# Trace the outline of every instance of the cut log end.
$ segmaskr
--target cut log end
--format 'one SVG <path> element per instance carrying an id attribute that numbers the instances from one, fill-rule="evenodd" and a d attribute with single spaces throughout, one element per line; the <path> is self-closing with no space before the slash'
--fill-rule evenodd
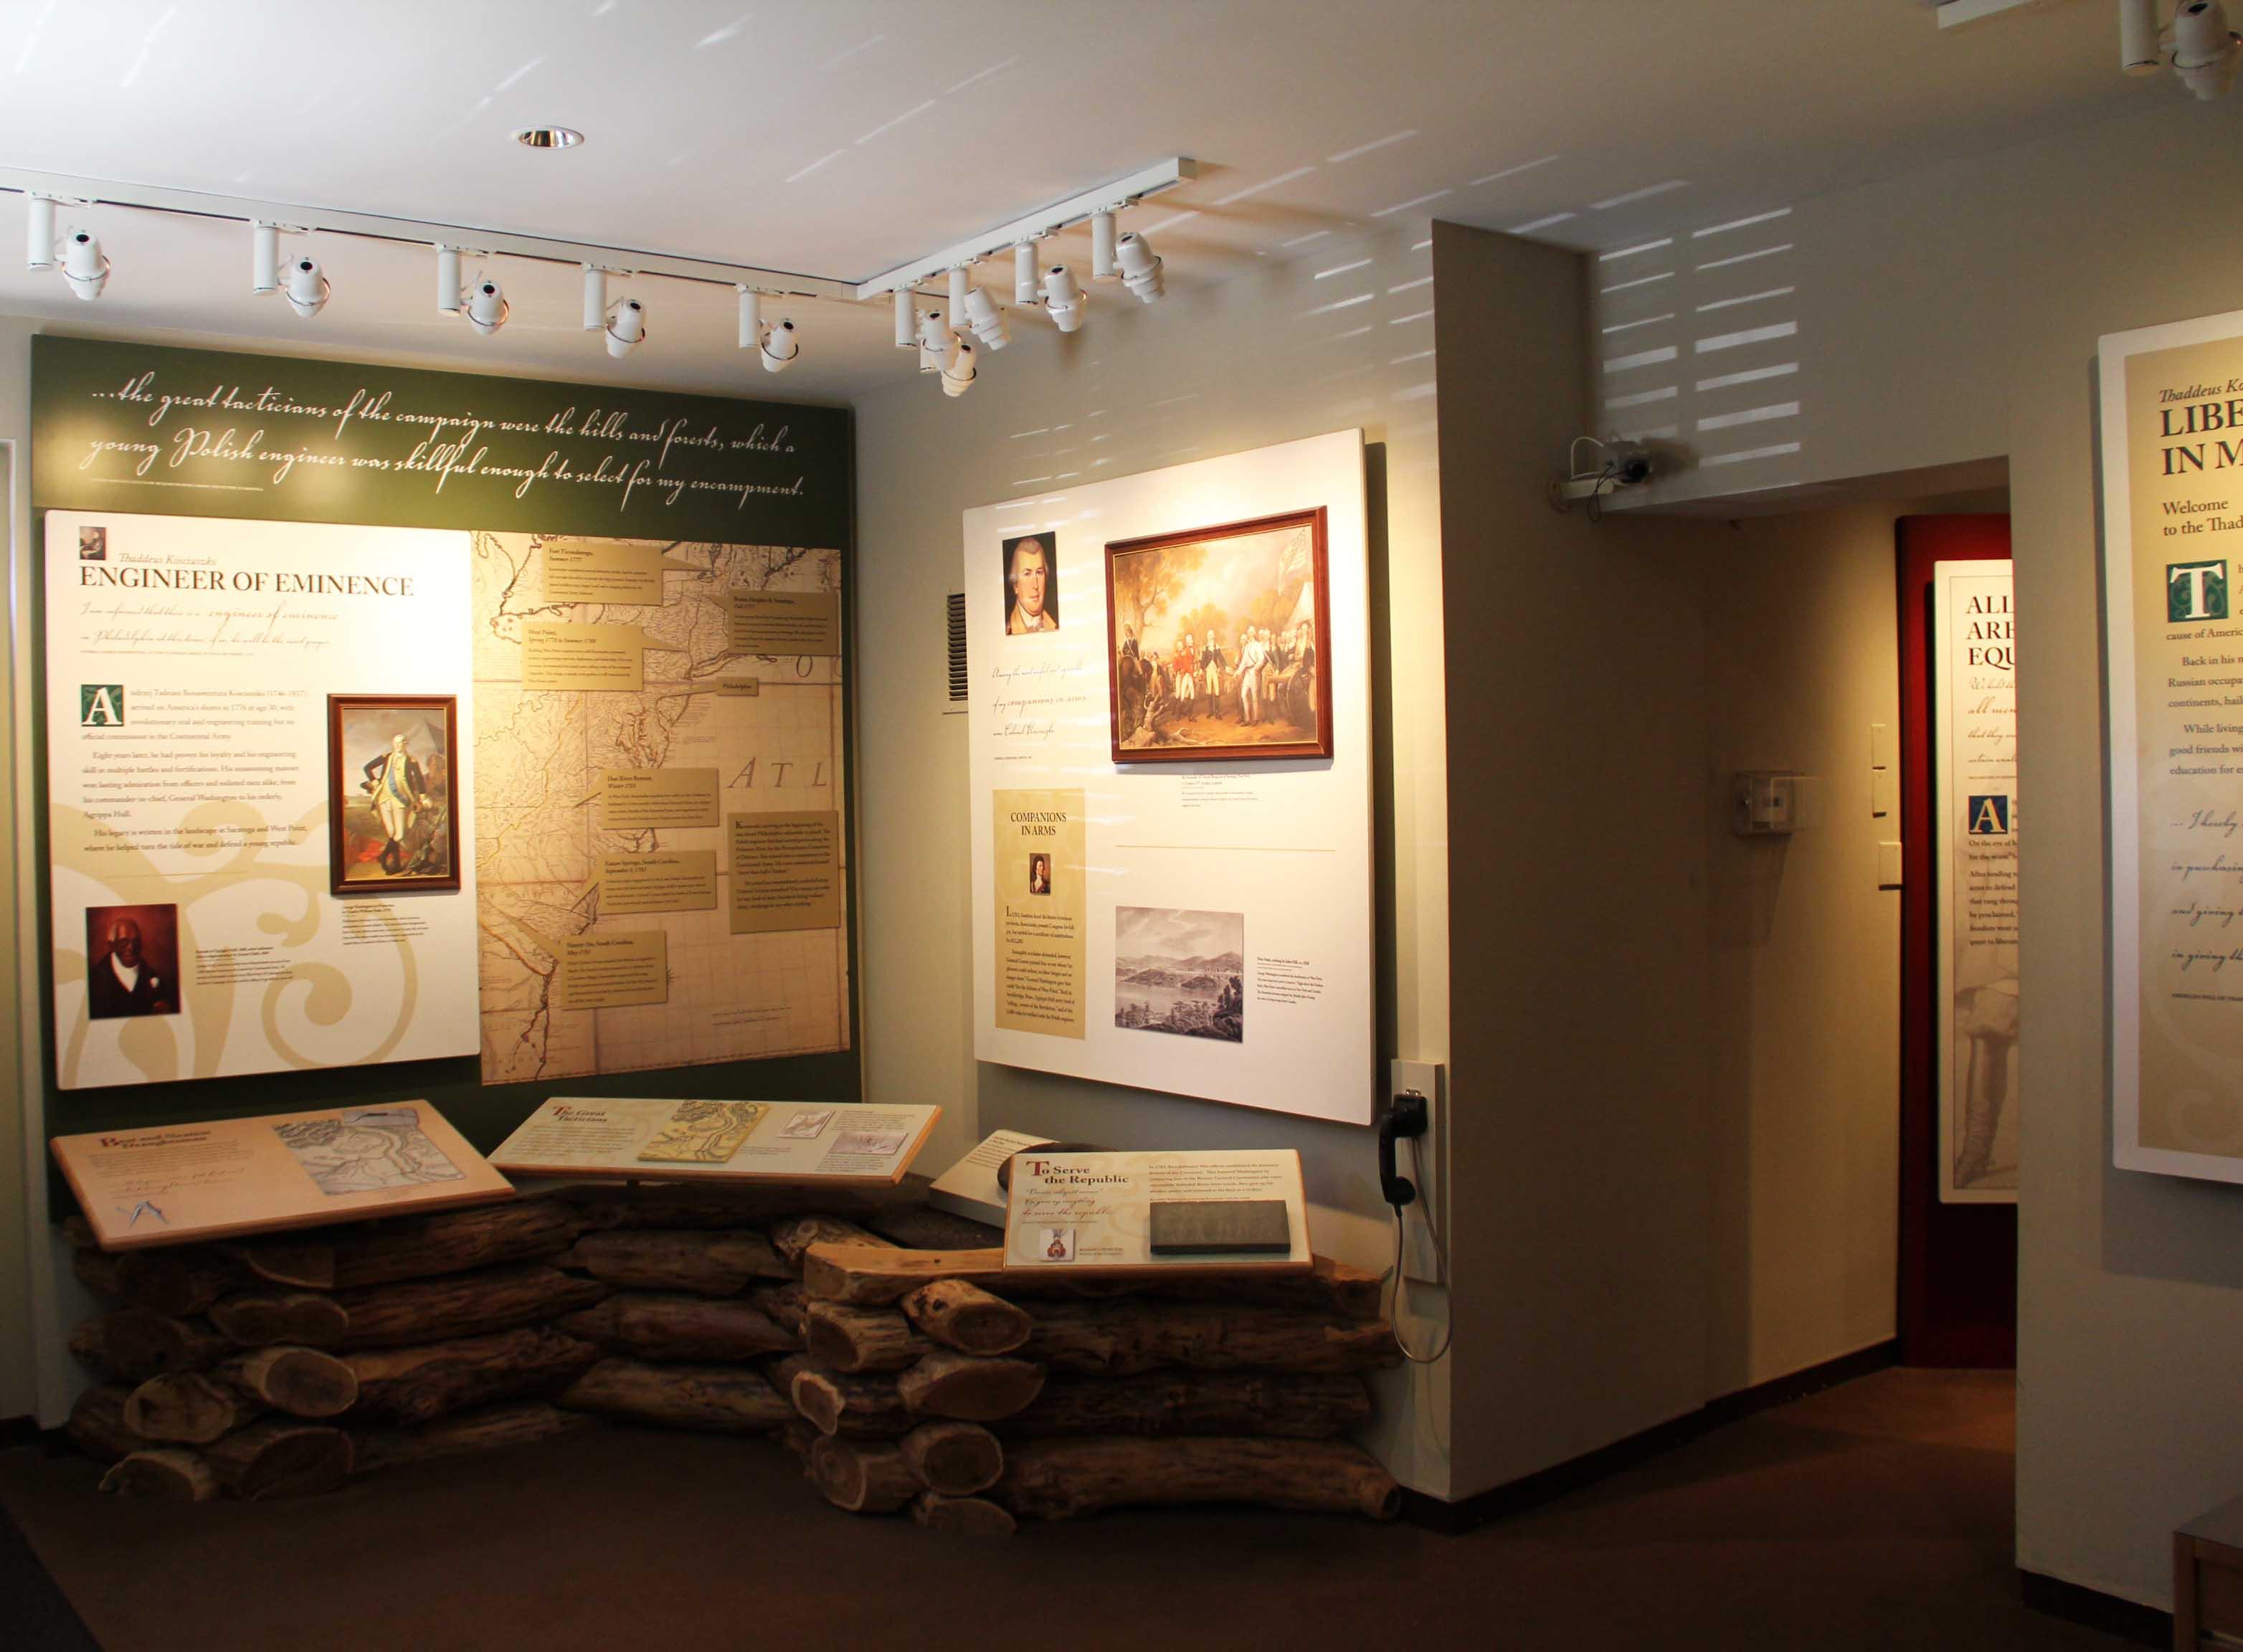
<path id="1" fill-rule="evenodd" d="M 1003 1474 L 1004 1450 L 997 1437 L 978 1424 L 950 1420 L 924 1422 L 900 1440 L 899 1448 L 919 1484 L 930 1490 L 950 1496 L 969 1496 L 995 1485 Z"/>
<path id="2" fill-rule="evenodd" d="M 907 1409 L 917 1414 L 967 1421 L 991 1422 L 1014 1415 L 1035 1399 L 1045 1381 L 1043 1367 L 1027 1360 L 1005 1357 L 980 1358 L 940 1349 L 929 1354 L 897 1379 L 897 1388 Z"/>
<path id="3" fill-rule="evenodd" d="M 1018 1527 L 1012 1514 L 999 1503 L 978 1497 L 953 1497 L 932 1491 L 922 1492 L 910 1506 L 913 1522 L 924 1528 L 974 1537 L 1014 1536 Z"/>
<path id="4" fill-rule="evenodd" d="M 1026 1344 L 1033 1332 L 1033 1323 L 1026 1310 L 961 1278 L 933 1281 L 906 1293 L 899 1303 L 905 1313 L 930 1339 L 959 1352 L 979 1355 L 999 1355 L 1011 1352 Z"/>
<path id="5" fill-rule="evenodd" d="M 811 1445 L 810 1477 L 830 1502 L 852 1513 L 886 1514 L 901 1508 L 919 1494 L 922 1486 L 897 1446 L 823 1436 Z"/>
<path id="6" fill-rule="evenodd" d="M 99 1491 L 111 1495 L 174 1502 L 198 1503 L 214 1500 L 222 1495 L 222 1484 L 206 1460 L 195 1452 L 178 1447 L 156 1447 L 129 1453 L 109 1468 L 99 1483 Z"/>

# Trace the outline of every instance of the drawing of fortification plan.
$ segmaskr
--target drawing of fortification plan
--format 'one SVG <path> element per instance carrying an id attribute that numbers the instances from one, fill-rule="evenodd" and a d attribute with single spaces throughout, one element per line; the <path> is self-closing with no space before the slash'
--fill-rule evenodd
<path id="1" fill-rule="evenodd" d="M 769 1108 L 761 1102 L 693 1100 L 680 1102 L 659 1133 L 637 1156 L 638 1162 L 719 1164 L 728 1162 L 746 1140 Z"/>
<path id="2" fill-rule="evenodd" d="M 325 1194 L 333 1197 L 462 1179 L 462 1174 L 421 1130 L 419 1114 L 411 1108 L 346 1109 L 337 1117 L 295 1121 L 273 1127 L 277 1135 Z"/>

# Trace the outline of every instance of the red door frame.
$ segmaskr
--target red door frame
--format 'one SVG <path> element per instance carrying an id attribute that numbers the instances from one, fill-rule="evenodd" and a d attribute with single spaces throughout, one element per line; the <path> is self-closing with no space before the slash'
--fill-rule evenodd
<path id="1" fill-rule="evenodd" d="M 1901 1362 L 1915 1365 L 2006 1368 L 2015 1365 L 2017 1237 L 2016 1207 L 2006 1204 L 1942 1204 L 1937 1197 L 1937 903 L 1938 880 L 1932 763 L 1931 597 L 1934 563 L 2010 557 L 2010 518 L 2005 515 L 1905 516 L 1896 523 L 1901 676 L 1901 815 L 1903 843 L 1901 1170 L 1897 1333 Z"/>

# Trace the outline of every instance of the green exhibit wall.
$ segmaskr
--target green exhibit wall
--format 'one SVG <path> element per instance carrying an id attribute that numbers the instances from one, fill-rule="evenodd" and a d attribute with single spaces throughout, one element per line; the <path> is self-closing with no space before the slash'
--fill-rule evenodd
<path id="1" fill-rule="evenodd" d="M 70 509 L 838 549 L 842 558 L 845 709 L 853 654 L 853 415 L 844 409 L 42 335 L 32 339 L 30 499 L 34 552 L 44 567 L 43 512 Z M 851 1048 L 833 1053 L 486 1086 L 477 1056 L 116 1087 L 59 1090 L 50 1047 L 42 1081 L 48 1135 L 192 1118 L 265 1114 L 345 1102 L 427 1098 L 485 1151 L 554 1092 L 852 1100 L 859 1096 L 854 860 L 845 849 Z M 51 958 L 43 697 L 32 695 L 41 957 Z M 32 681 L 44 682 L 44 622 L 34 603 Z M 845 738 L 841 772 L 847 811 L 855 809 L 854 777 Z M 41 1026 L 53 1026 L 52 980 L 41 971 Z M 52 1208 L 69 1209 L 68 1193 L 53 1183 Z M 853 841 L 853 818 L 844 813 L 844 846 Z"/>

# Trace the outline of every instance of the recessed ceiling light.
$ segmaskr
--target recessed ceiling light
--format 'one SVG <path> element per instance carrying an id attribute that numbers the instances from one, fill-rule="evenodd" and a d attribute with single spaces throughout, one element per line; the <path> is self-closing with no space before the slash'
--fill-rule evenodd
<path id="1" fill-rule="evenodd" d="M 518 143 L 534 149 L 563 149 L 578 145 L 584 141 L 583 134 L 576 130 L 556 126 L 542 126 L 518 129 L 514 135 Z"/>

